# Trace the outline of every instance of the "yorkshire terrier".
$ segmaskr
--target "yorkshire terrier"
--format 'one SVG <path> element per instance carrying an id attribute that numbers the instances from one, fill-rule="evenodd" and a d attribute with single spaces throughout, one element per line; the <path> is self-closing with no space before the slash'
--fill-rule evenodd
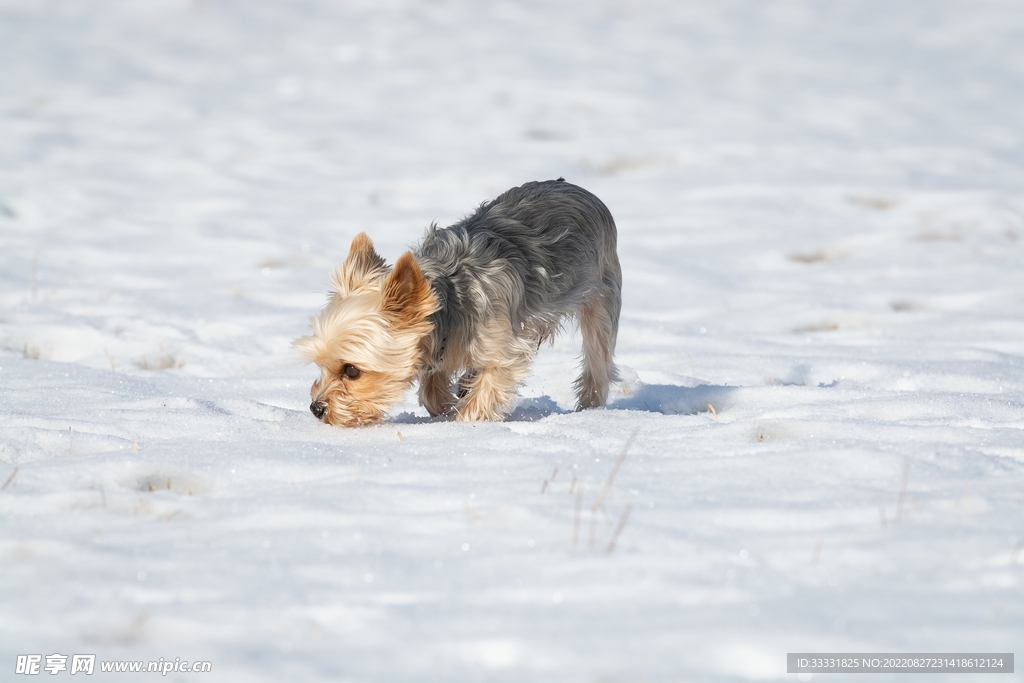
<path id="1" fill-rule="evenodd" d="M 565 321 L 575 318 L 581 330 L 583 348 L 582 371 L 575 384 L 577 410 L 605 405 L 610 382 L 618 378 L 613 360 L 621 302 L 621 272 L 616 251 L 616 226 L 608 209 L 595 195 L 560 178 L 554 181 L 530 182 L 481 205 L 472 215 L 443 230 L 432 224 L 418 248 L 399 257 L 394 266 L 388 267 L 364 232 L 354 238 L 346 261 L 331 274 L 333 289 L 324 308 L 312 320 L 313 334 L 295 340 L 294 345 L 307 360 L 320 366 L 321 377 L 312 384 L 310 412 L 330 425 L 355 426 L 380 421 L 417 378 L 419 401 L 432 416 L 449 415 L 462 421 L 501 420 L 508 412 L 541 343 L 552 340 Z"/>

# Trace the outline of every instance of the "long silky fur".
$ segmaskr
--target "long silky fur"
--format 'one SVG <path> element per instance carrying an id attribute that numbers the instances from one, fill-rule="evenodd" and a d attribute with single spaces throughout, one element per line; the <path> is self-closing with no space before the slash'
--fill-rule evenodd
<path id="1" fill-rule="evenodd" d="M 502 419 L 540 344 L 551 340 L 563 324 L 574 318 L 581 325 L 584 349 L 582 373 L 575 383 L 579 409 L 605 404 L 609 382 L 618 379 L 613 357 L 621 302 L 621 272 L 616 253 L 616 228 L 610 212 L 595 195 L 560 179 L 515 187 L 445 230 L 432 225 L 418 247 L 389 269 L 364 233 L 355 238 L 348 258 L 332 275 L 334 289 L 326 306 L 313 321 L 313 334 L 294 341 L 298 351 L 322 367 L 322 376 L 312 388 L 313 400 L 330 404 L 323 421 L 335 424 L 361 424 L 379 419 L 419 374 L 421 403 L 434 415 L 451 411 L 459 419 Z M 374 375 L 361 384 L 338 378 L 343 363 L 351 363 Z"/>
<path id="2" fill-rule="evenodd" d="M 441 306 L 431 318 L 435 328 L 425 343 L 426 363 L 441 370 L 447 366 L 444 356 L 447 350 L 468 348 L 486 320 L 497 315 L 507 316 L 516 339 L 535 349 L 541 342 L 550 340 L 568 318 L 578 317 L 585 303 L 599 297 L 613 323 L 608 332 L 614 346 L 621 303 L 621 272 L 616 251 L 616 227 L 608 208 L 592 193 L 562 180 L 527 183 L 481 205 L 473 214 L 444 230 L 432 225 L 414 253 Z M 618 379 L 613 368 L 610 379 Z"/>

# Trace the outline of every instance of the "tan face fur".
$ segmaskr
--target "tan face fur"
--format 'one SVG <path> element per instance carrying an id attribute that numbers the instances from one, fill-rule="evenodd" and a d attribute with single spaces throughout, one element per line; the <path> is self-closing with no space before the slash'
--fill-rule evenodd
<path id="1" fill-rule="evenodd" d="M 402 255 L 391 270 L 376 252 L 369 238 L 362 232 L 354 239 L 347 260 L 331 274 L 334 291 L 330 293 L 328 303 L 312 321 L 313 334 L 296 339 L 293 344 L 304 358 L 320 366 L 321 376 L 311 387 L 311 411 L 323 422 L 338 426 L 357 426 L 381 420 L 389 409 L 402 398 L 414 379 L 421 363 L 420 341 L 434 329 L 428 317 L 437 309 L 436 299 L 411 252 Z"/>

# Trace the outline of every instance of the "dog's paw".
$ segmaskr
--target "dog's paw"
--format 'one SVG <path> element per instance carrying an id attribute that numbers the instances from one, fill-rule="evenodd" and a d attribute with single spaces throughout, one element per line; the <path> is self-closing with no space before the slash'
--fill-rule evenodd
<path id="1" fill-rule="evenodd" d="M 493 406 L 486 406 L 474 401 L 469 401 L 454 409 L 456 421 L 465 422 L 488 421 L 498 422 L 503 421 L 504 417 L 503 413 Z"/>

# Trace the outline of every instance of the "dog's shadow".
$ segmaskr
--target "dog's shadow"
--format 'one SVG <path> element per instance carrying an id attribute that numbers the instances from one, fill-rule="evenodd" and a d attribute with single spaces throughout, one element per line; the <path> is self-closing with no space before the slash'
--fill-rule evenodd
<path id="1" fill-rule="evenodd" d="M 687 387 L 672 385 L 642 384 L 631 393 L 611 403 L 608 408 L 612 410 L 633 410 L 672 415 L 693 415 L 709 411 L 708 404 L 717 412 L 731 406 L 730 396 L 737 387 L 709 385 L 700 385 L 693 387 Z"/>
<path id="2" fill-rule="evenodd" d="M 513 412 L 506 417 L 504 421 L 525 422 L 530 422 L 539 420 L 554 414 L 564 414 L 570 412 L 559 407 L 557 403 L 548 396 L 544 396 L 521 399 Z"/>
<path id="3" fill-rule="evenodd" d="M 548 396 L 530 398 L 522 398 L 514 410 L 503 421 L 510 422 L 530 422 L 539 420 L 553 414 L 562 414 L 572 412 L 561 408 Z M 390 421 L 399 424 L 420 424 L 452 421 L 449 415 L 441 415 L 433 417 L 419 415 L 409 412 L 403 412 L 393 417 Z"/>
<path id="4" fill-rule="evenodd" d="M 729 397 L 736 387 L 708 385 L 690 387 L 651 384 L 639 386 L 630 394 L 612 402 L 607 406 L 607 410 L 626 410 L 659 413 L 667 415 L 693 415 L 709 411 L 709 404 L 718 412 L 730 406 L 731 402 Z M 566 414 L 574 411 L 561 408 L 550 396 L 545 396 L 521 399 L 515 409 L 505 418 L 505 422 L 530 422 L 540 420 L 551 415 Z M 404 411 L 390 421 L 401 424 L 417 424 L 450 421 L 448 416 L 427 417 Z"/>
<path id="5" fill-rule="evenodd" d="M 401 424 L 422 424 L 447 422 L 451 419 L 446 415 L 433 416 L 435 417 L 418 415 L 414 413 L 406 411 L 398 414 L 385 421 L 392 423 Z"/>
<path id="6" fill-rule="evenodd" d="M 608 404 L 607 409 L 649 412 L 670 415 L 692 415 L 709 411 L 708 405 L 713 406 L 716 412 L 731 406 L 729 396 L 736 388 L 725 386 L 703 385 L 695 387 L 687 387 L 672 385 L 640 385 L 629 395 L 615 400 Z M 506 421 L 536 421 L 554 414 L 566 414 L 574 411 L 562 409 L 548 395 L 536 398 L 522 399 L 512 413 L 506 417 Z"/>

